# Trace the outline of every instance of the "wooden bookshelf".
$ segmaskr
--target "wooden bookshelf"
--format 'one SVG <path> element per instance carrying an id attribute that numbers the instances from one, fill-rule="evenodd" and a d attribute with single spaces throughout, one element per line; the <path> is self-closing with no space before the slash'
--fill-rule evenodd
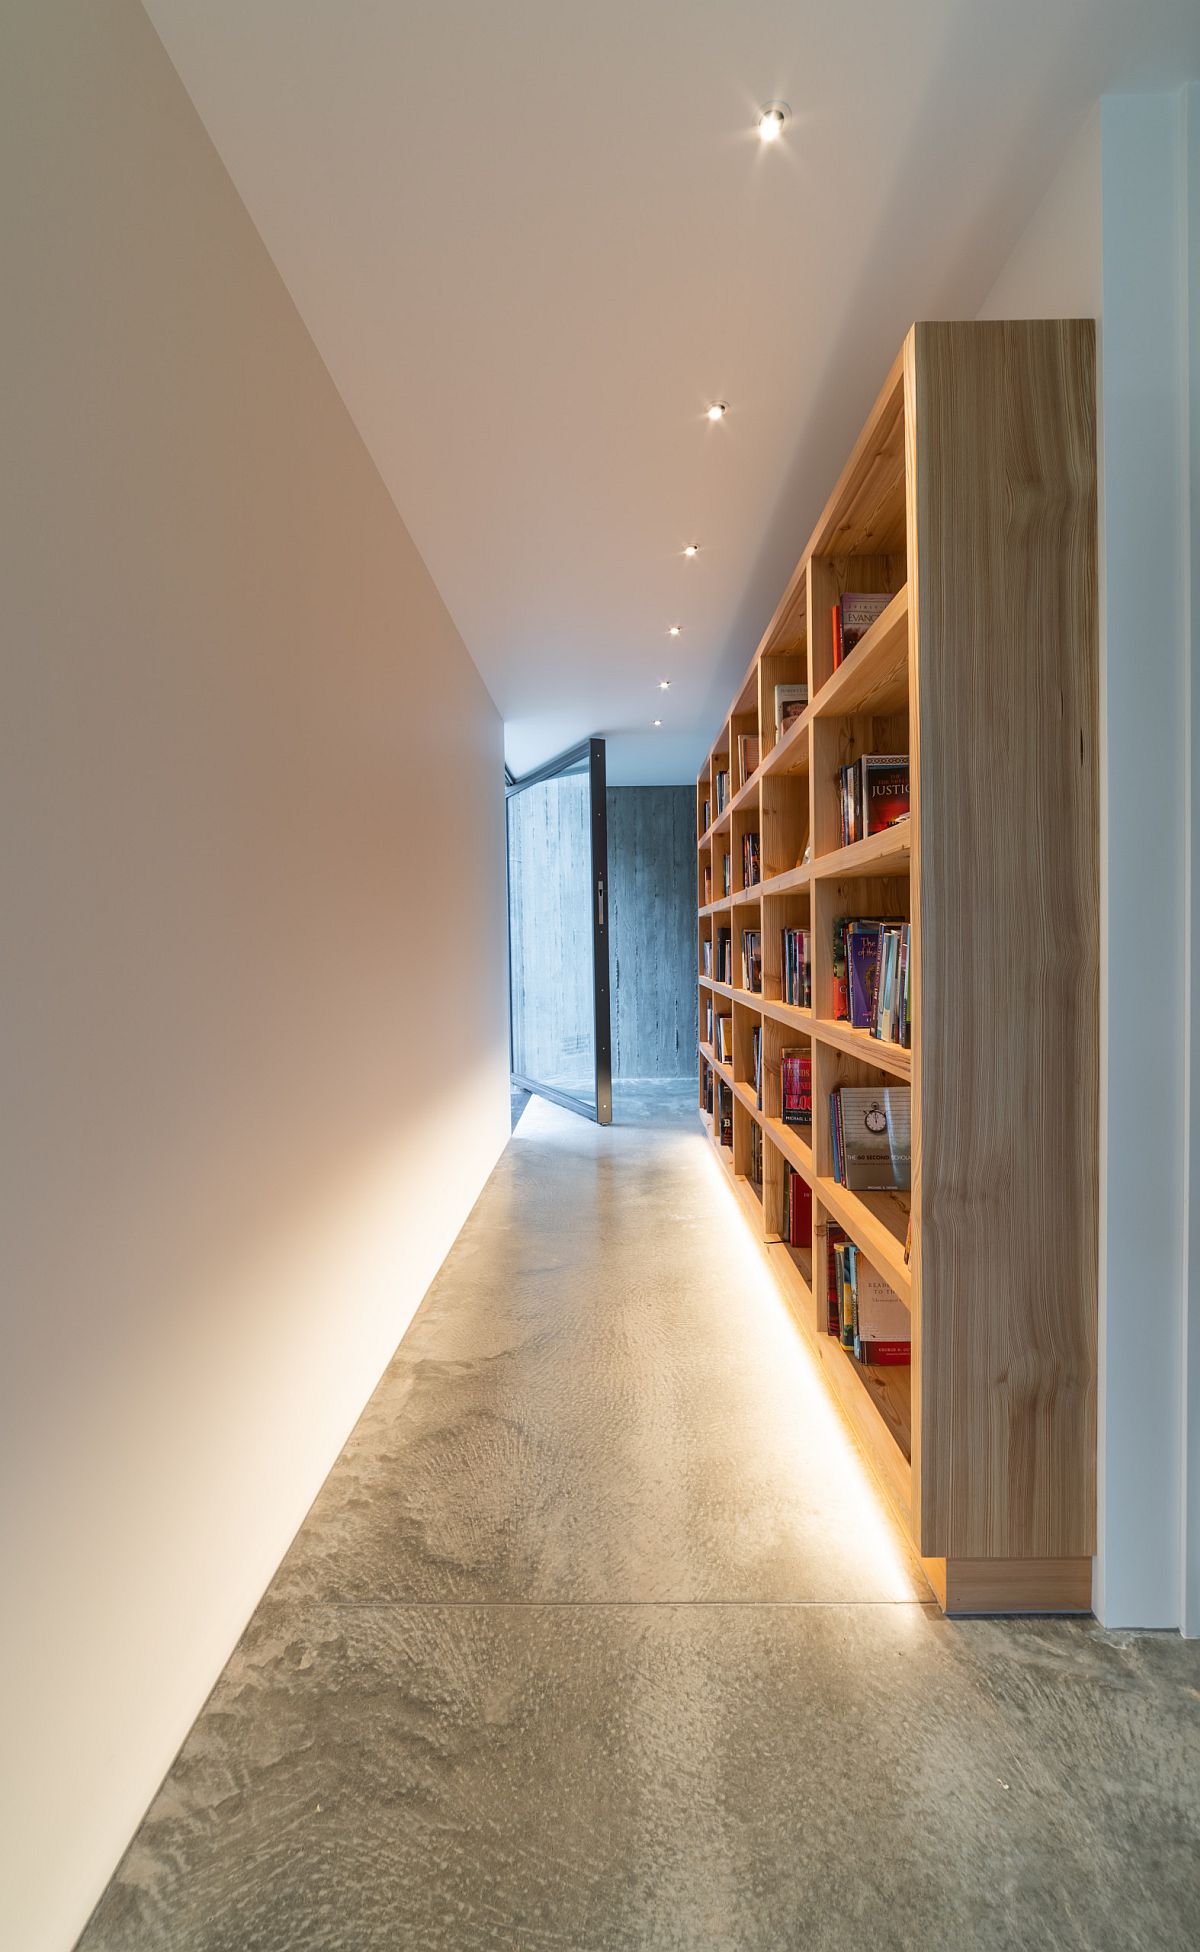
<path id="1" fill-rule="evenodd" d="M 700 870 L 711 868 L 711 900 L 698 909 L 699 942 L 732 930 L 732 984 L 700 977 L 700 1006 L 735 1019 L 731 1066 L 700 1045 L 700 1107 L 708 1069 L 732 1096 L 733 1147 L 703 1118 L 752 1228 L 858 1443 L 905 1526 L 947 1611 L 1087 1611 L 1095 1544 L 1098 1020 L 1097 611 L 1094 327 L 1090 321 L 918 324 L 911 329 L 754 656 L 696 785 Z M 911 1049 L 832 1019 L 832 923 L 855 913 L 910 921 L 913 989 Z M 828 1095 L 837 1083 L 912 1084 L 913 1177 L 906 1193 L 857 1193 L 834 1181 Z M 840 1224 L 911 1309 L 912 1366 L 869 1368 L 825 1331 L 825 1233 Z M 841 846 L 838 767 L 868 751 L 909 753 L 911 810 L 908 820 L 848 847 Z M 784 1126 L 779 1112 L 779 1051 L 807 1041 L 813 1058 L 813 1127 Z M 777 946 L 783 927 L 808 927 L 813 943 L 813 1009 L 782 1002 Z M 892 601 L 835 670 L 831 610 L 844 590 L 886 593 Z M 780 1239 L 785 1161 L 813 1187 L 812 1252 Z M 774 686 L 807 681 L 810 702 L 798 723 L 776 738 Z M 742 927 L 762 928 L 762 994 L 743 986 L 740 951 Z M 752 1123 L 762 1129 L 763 1200 L 746 1178 Z M 758 833 L 761 880 L 742 886 L 742 835 Z M 749 732 L 761 741 L 758 769 L 741 780 L 738 741 Z M 752 1030 L 763 1026 L 763 1109 L 753 1083 Z M 717 814 L 717 772 L 728 771 L 728 798 Z M 731 893 L 721 885 L 724 853 L 731 854 Z"/>

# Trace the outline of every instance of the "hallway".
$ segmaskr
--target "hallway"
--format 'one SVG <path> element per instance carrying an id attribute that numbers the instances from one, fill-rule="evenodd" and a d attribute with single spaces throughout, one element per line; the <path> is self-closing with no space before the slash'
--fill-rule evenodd
<path id="1" fill-rule="evenodd" d="M 691 1086 L 624 1091 L 607 1132 L 534 1099 L 84 1933 L 85 1952 L 433 1952 L 676 1949 L 1075 1948 L 1082 1952 L 1191 1946 L 1200 1896 L 1200 1650 L 1171 1636 L 1105 1635 L 1089 1622 L 945 1622 L 844 1433 L 699 1131 Z"/>

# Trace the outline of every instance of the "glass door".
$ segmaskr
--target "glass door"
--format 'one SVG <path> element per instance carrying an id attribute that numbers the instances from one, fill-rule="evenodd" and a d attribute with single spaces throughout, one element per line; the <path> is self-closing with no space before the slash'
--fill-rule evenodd
<path id="1" fill-rule="evenodd" d="M 604 741 L 592 738 L 518 779 L 506 778 L 510 972 L 511 1065 L 513 1084 L 606 1124 L 611 1123 L 611 1067 L 608 932 L 607 820 Z"/>

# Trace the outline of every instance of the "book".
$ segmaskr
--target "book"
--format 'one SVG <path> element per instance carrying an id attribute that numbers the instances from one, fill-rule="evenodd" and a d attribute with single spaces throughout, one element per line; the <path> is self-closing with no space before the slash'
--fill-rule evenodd
<path id="1" fill-rule="evenodd" d="M 727 769 L 723 768 L 715 773 L 714 780 L 717 812 L 718 816 L 724 811 L 729 795 L 729 774 Z"/>
<path id="2" fill-rule="evenodd" d="M 702 835 L 706 832 L 711 823 L 710 814 L 710 801 L 706 797 L 702 802 L 700 831 Z"/>
<path id="3" fill-rule="evenodd" d="M 836 1181 L 853 1190 L 887 1190 L 908 1189 L 911 1179 L 911 1091 L 909 1086 L 890 1085 L 877 1088 L 839 1086 L 831 1093 L 831 1127 Z"/>
<path id="4" fill-rule="evenodd" d="M 761 931 L 745 929 L 742 932 L 742 987 L 748 991 L 760 993 L 762 985 Z"/>
<path id="5" fill-rule="evenodd" d="M 860 760 L 862 823 L 863 837 L 885 830 L 909 815 L 910 808 L 909 785 L 909 758 L 905 755 L 883 755 L 867 754 Z"/>
<path id="6" fill-rule="evenodd" d="M 711 1068 L 706 1062 L 703 1067 L 703 1096 L 704 1109 L 710 1119 L 713 1115 L 713 1073 Z"/>
<path id="7" fill-rule="evenodd" d="M 710 937 L 706 935 L 701 941 L 701 954 L 702 974 L 707 977 L 712 978 L 712 942 Z"/>
<path id="8" fill-rule="evenodd" d="M 841 1291 L 837 1258 L 837 1248 L 844 1244 L 847 1238 L 843 1229 L 835 1222 L 828 1222 L 825 1229 L 826 1245 L 826 1263 L 827 1331 L 832 1337 L 840 1339 L 841 1327 Z"/>
<path id="9" fill-rule="evenodd" d="M 763 1103 L 762 1082 L 762 1023 L 752 1026 L 752 1037 L 753 1080 L 756 1097 L 756 1107 L 761 1111 Z"/>
<path id="10" fill-rule="evenodd" d="M 808 1048 L 788 1047 L 781 1052 L 781 1120 L 785 1125 L 812 1127 L 812 1059 Z"/>
<path id="11" fill-rule="evenodd" d="M 743 885 L 748 888 L 757 884 L 760 879 L 760 834 L 754 830 L 747 830 L 742 837 Z"/>
<path id="12" fill-rule="evenodd" d="M 761 1203 L 763 1197 L 763 1151 L 761 1130 L 757 1123 L 751 1122 L 749 1140 L 749 1157 L 747 1178 L 752 1190 Z"/>
<path id="13" fill-rule="evenodd" d="M 718 928 L 716 942 L 716 969 L 715 980 L 728 986 L 732 986 L 732 961 L 731 930 L 727 928 Z"/>
<path id="14" fill-rule="evenodd" d="M 714 1033 L 714 1014 L 712 1000 L 708 999 L 705 1006 L 706 1018 L 705 1042 L 712 1048 Z"/>
<path id="15" fill-rule="evenodd" d="M 808 929 L 783 929 L 781 937 L 781 974 L 782 1002 L 811 1010 L 812 1002 L 810 937 Z"/>
<path id="16" fill-rule="evenodd" d="M 761 744 L 758 734 L 740 734 L 737 741 L 740 784 L 744 787 L 759 766 L 761 755 Z"/>
<path id="17" fill-rule="evenodd" d="M 733 1099 L 731 1089 L 722 1081 L 718 1081 L 717 1110 L 719 1143 L 732 1150 L 733 1140 Z"/>
<path id="18" fill-rule="evenodd" d="M 731 854 L 726 850 L 722 857 L 723 896 L 727 897 L 732 893 L 731 870 Z"/>
<path id="19" fill-rule="evenodd" d="M 806 683 L 783 683 L 775 685 L 774 700 L 776 740 L 782 739 L 790 728 L 802 715 L 808 704 L 808 688 Z"/>
<path id="20" fill-rule="evenodd" d="M 812 1191 L 805 1179 L 785 1160 L 780 1236 L 786 1244 L 799 1248 L 810 1248 L 812 1244 Z"/>
<path id="21" fill-rule="evenodd" d="M 899 1364 L 911 1361 L 911 1317 L 902 1299 L 866 1257 L 860 1253 L 856 1255 L 852 1278 L 852 1317 L 854 1354 L 863 1362 L 881 1364 Z"/>
<path id="22" fill-rule="evenodd" d="M 832 626 L 833 640 L 833 660 L 835 670 L 848 657 L 892 600 L 891 593 L 861 593 L 845 592 L 833 606 Z"/>
<path id="23" fill-rule="evenodd" d="M 702 871 L 703 898 L 701 906 L 706 906 L 710 904 L 712 899 L 712 870 L 710 864 L 704 864 Z"/>
<path id="24" fill-rule="evenodd" d="M 733 1020 L 730 1014 L 717 1015 L 715 1026 L 717 1034 L 715 1047 L 716 1055 L 720 1061 L 727 1064 L 732 1062 L 733 1054 Z"/>
<path id="25" fill-rule="evenodd" d="M 871 1029 L 875 1021 L 876 994 L 880 962 L 882 926 L 871 922 L 853 921 L 847 932 L 847 961 L 849 1021 L 854 1028 Z"/>

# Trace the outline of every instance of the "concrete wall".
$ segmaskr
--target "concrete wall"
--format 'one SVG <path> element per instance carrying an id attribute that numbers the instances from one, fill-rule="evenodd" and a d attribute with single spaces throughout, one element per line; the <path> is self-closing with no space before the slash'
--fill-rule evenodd
<path id="1" fill-rule="evenodd" d="M 1102 779 L 1102 875 L 1100 1463 L 1096 1607 L 1107 1625 L 1200 1627 L 1200 1244 L 1194 1215 L 1200 1193 L 1200 1091 L 1193 1054 L 1200 1017 L 1195 768 L 1200 727 L 1194 678 L 1198 417 L 1200 92 L 1195 87 L 1158 95 L 1106 98 L 1082 131 L 986 303 L 983 316 L 1096 315 L 1100 326 Z"/>
<path id="2" fill-rule="evenodd" d="M 493 705 L 155 35 L 136 0 L 9 0 L 0 14 L 0 212 L 4 386 L 0 563 L 3 1129 L 0 1437 L 3 1447 L 3 1789 L 0 1944 L 25 1952 L 64 1952 L 74 1938 L 505 1140 L 508 1123 L 501 727 Z"/>
<path id="3" fill-rule="evenodd" d="M 695 1072 L 697 1035 L 695 794 L 689 787 L 617 787 L 608 791 L 609 870 L 611 901 L 610 955 L 613 1002 L 613 1068 L 615 1078 L 690 1078 Z"/>
<path id="4" fill-rule="evenodd" d="M 673 1078 L 693 1075 L 696 1039 L 694 792 L 685 787 L 616 787 L 607 791 L 612 1052 L 613 1078 Z M 514 953 L 514 1063 L 521 1074 L 590 1095 L 594 1073 L 587 779 L 574 777 L 527 789 L 512 804 L 518 810 L 510 824 L 511 921 Z"/>

